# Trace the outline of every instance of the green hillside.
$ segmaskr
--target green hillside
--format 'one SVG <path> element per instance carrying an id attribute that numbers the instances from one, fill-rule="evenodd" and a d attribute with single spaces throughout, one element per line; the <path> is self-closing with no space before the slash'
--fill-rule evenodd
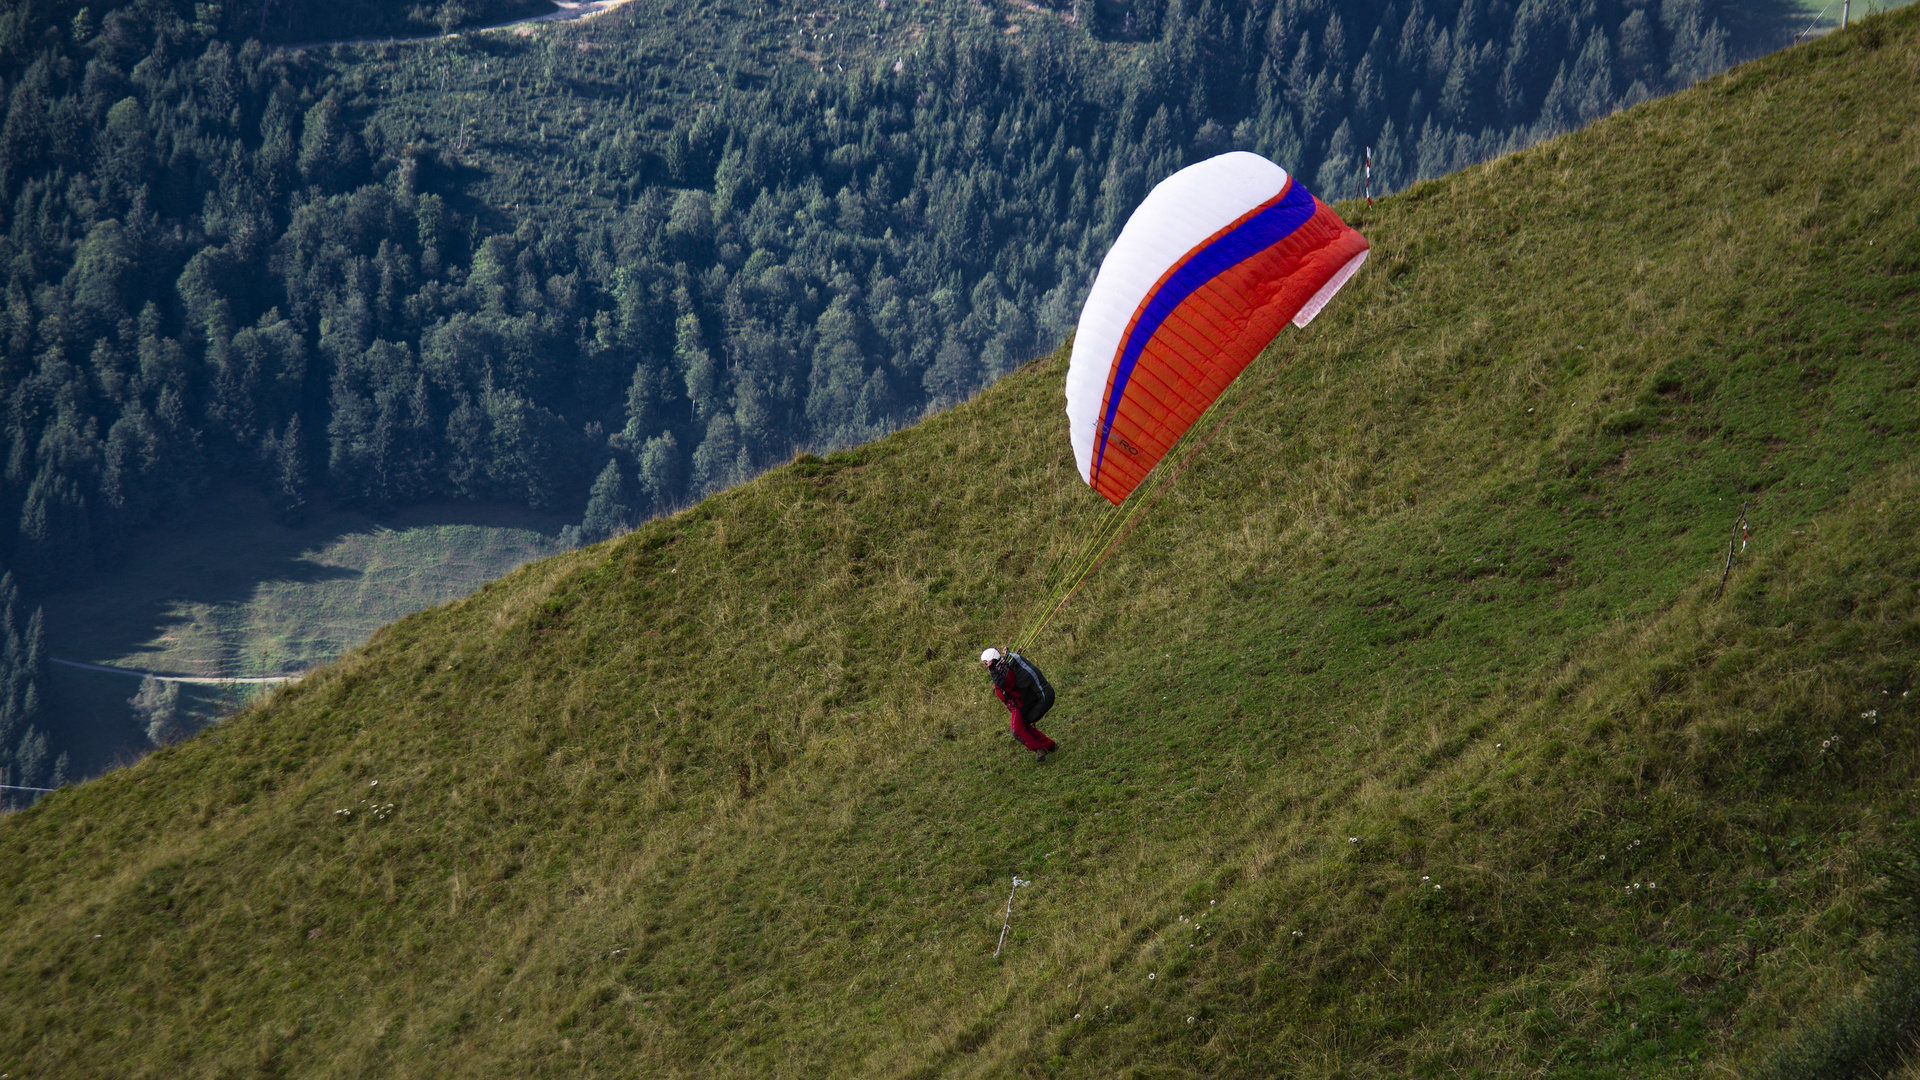
<path id="1" fill-rule="evenodd" d="M 546 0 L 263 0 L 243 5 L 176 0 L 49 0 L 0 9 L 0 440 L 0 640 L 0 703 L 0 772 L 22 788 L 52 787 L 149 748 L 120 690 L 35 661 L 76 653 L 144 667 L 129 643 L 259 674 L 364 642 L 356 628 L 410 612 L 404 592 L 459 596 L 434 568 L 511 537 L 415 537 L 396 544 L 423 585 L 339 615 L 341 588 L 281 590 L 277 576 L 252 579 L 272 610 L 207 601 L 202 582 L 140 574 L 138 590 L 190 625 L 117 609 L 105 634 L 60 594 L 114 590 L 157 548 L 181 550 L 229 581 L 259 562 L 251 533 L 333 532 L 337 510 L 374 519 L 474 502 L 566 515 L 560 545 L 602 541 L 791 459 L 867 442 L 960 401 L 1065 339 L 1102 252 L 1150 186 L 1185 164 L 1239 148 L 1282 161 L 1323 197 L 1359 193 L 1364 161 L 1380 194 L 1552 137 L 1786 43 L 1804 21 L 1793 0 L 1592 0 L 1579 5 L 1499 0 L 1258 0 L 1231 4 L 1157 0 L 777 0 L 748 4 L 650 0 L 595 17 L 404 42 L 367 39 L 503 18 Z M 256 491 L 273 522 L 226 530 L 196 502 Z"/>
<path id="2" fill-rule="evenodd" d="M 403 620 L 345 659 L 200 737 L 0 821 L 0 1073 L 53 1075 L 1306 1076 L 1702 1074 L 1861 1075 L 1896 1064 L 1920 999 L 1912 912 L 1920 647 L 1920 225 L 1911 193 L 1920 182 L 1920 21 L 1910 7 L 1559 139 L 1345 214 L 1375 241 L 1370 266 L 1307 332 L 1287 334 L 1236 391 L 1252 398 L 1034 650 L 1063 696 L 1045 726 L 1064 750 L 1042 765 L 1016 750 L 974 661 L 1099 503 L 1075 478 L 1059 411 L 1063 355 L 1029 366 L 963 405 L 875 444 L 790 465 L 615 541 L 532 565 L 464 601 Z M 1746 503 L 1754 534 L 1719 592 L 1729 531 Z M 1024 877 L 1004 955 L 992 958 L 1013 873 Z"/>

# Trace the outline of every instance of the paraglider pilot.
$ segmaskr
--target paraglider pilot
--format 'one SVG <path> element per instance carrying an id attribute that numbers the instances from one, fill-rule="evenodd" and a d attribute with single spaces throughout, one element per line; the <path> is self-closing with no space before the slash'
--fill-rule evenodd
<path id="1" fill-rule="evenodd" d="M 989 676 L 995 693 L 1010 711 L 1010 732 L 1024 747 L 1033 752 L 1037 761 L 1042 761 L 1056 749 L 1056 742 L 1033 725 L 1038 716 L 1031 698 L 1038 696 L 1034 690 L 1023 691 L 1019 669 L 1012 659 L 1003 657 L 998 649 L 988 647 L 981 655 L 981 661 Z"/>

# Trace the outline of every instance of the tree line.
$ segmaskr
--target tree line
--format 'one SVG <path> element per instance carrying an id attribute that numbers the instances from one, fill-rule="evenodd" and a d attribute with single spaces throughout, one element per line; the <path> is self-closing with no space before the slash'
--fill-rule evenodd
<path id="1" fill-rule="evenodd" d="M 59 788 L 71 779 L 68 753 L 52 751 L 49 744 L 46 673 L 47 663 L 43 613 L 37 607 L 28 613 L 11 573 L 0 575 L 0 786 L 0 811 L 26 807 L 38 798 L 35 788 Z"/>

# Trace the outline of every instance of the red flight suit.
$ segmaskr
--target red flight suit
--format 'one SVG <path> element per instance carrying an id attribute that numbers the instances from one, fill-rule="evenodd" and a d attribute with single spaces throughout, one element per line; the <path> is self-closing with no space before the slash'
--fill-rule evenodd
<path id="1" fill-rule="evenodd" d="M 1025 720 L 1023 703 L 1014 676 L 1011 664 L 1003 658 L 989 664 L 988 669 L 995 693 L 1009 709 L 1011 733 L 1028 749 L 1035 752 L 1052 751 L 1056 745 L 1055 741 Z"/>

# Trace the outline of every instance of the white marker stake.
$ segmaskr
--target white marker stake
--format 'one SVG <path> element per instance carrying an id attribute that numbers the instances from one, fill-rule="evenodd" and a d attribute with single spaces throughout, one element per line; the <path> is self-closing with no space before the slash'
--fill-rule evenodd
<path id="1" fill-rule="evenodd" d="M 1031 881 L 1022 879 L 1015 875 L 1012 879 L 1012 887 L 1010 891 L 1003 928 L 993 957 L 997 959 L 1003 949 L 1005 940 L 1010 924 L 1011 910 L 1015 893 L 1019 887 L 1029 886 Z"/>

